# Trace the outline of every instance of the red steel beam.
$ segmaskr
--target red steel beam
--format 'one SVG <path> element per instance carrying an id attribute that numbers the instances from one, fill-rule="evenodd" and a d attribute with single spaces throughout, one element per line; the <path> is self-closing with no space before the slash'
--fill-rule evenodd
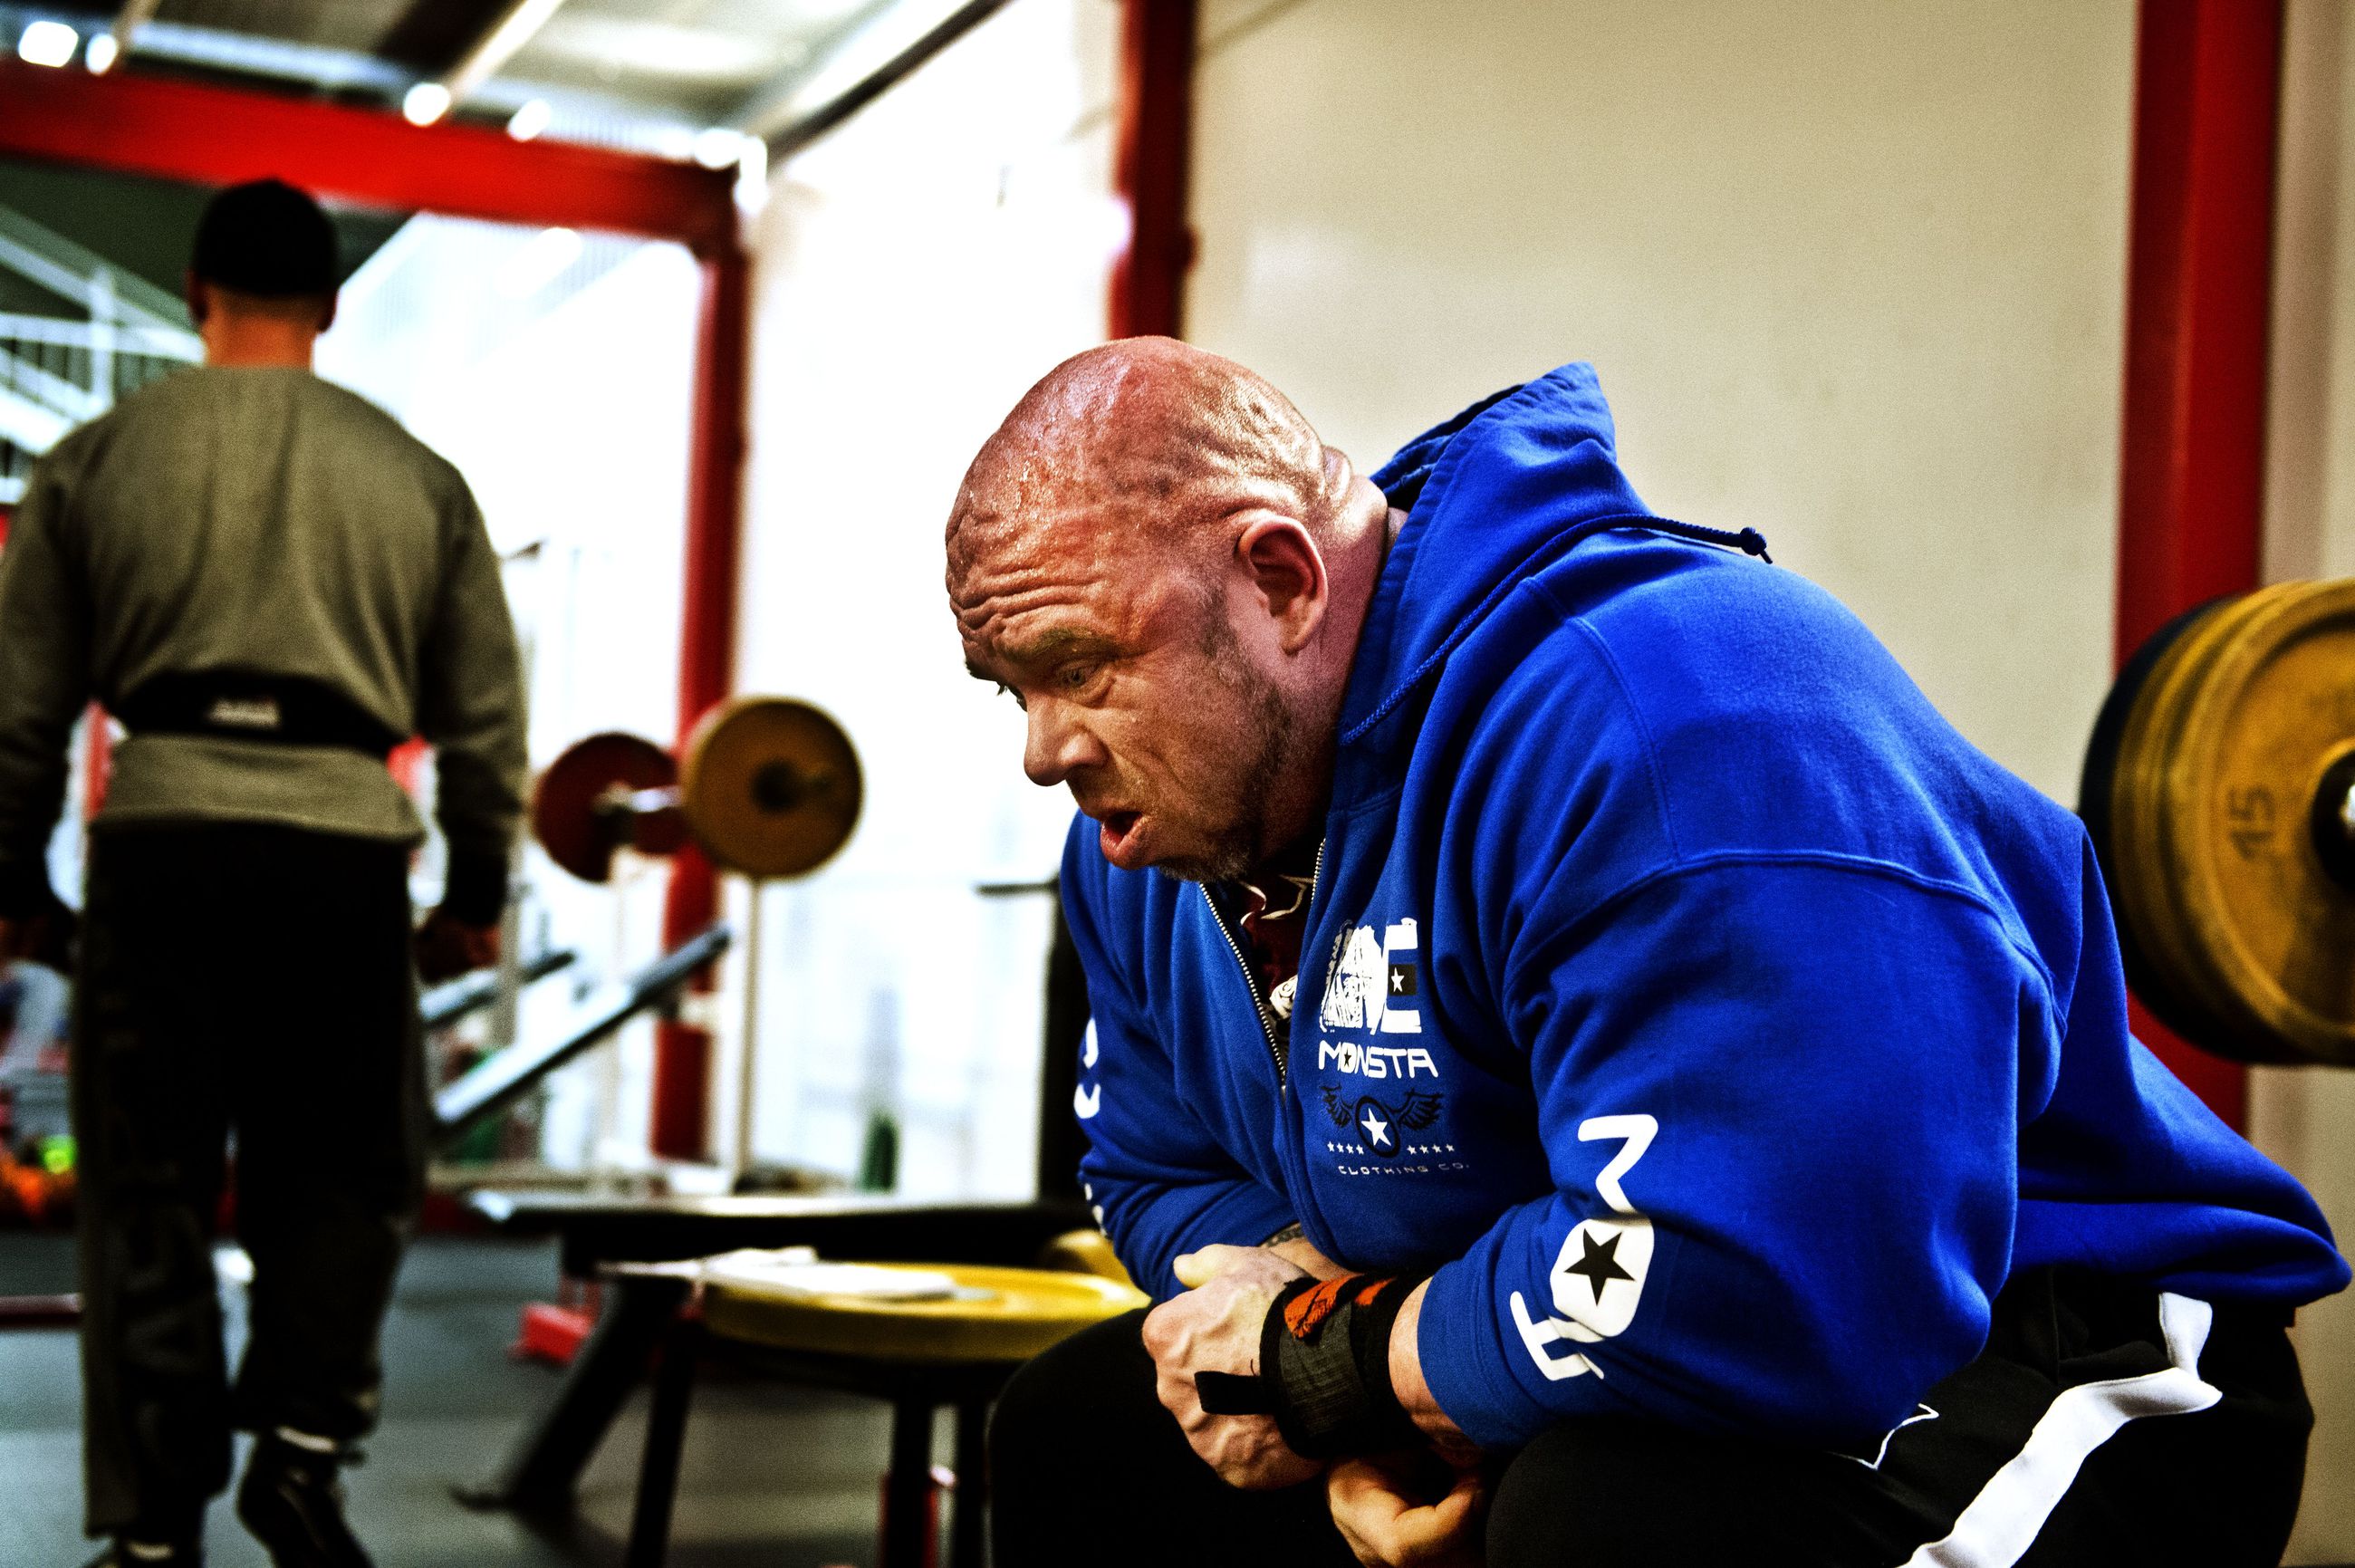
<path id="1" fill-rule="evenodd" d="M 679 241 L 706 253 L 732 246 L 738 234 L 731 171 L 559 142 L 519 142 L 498 130 L 447 122 L 420 128 L 388 112 L 119 71 L 105 75 L 0 61 L 0 155 L 56 161 L 213 186 L 276 176 L 318 194 L 360 205 L 442 213 L 524 225 L 587 228 Z"/>
<path id="2" fill-rule="evenodd" d="M 686 602 L 681 632 L 678 715 L 681 747 L 698 721 L 730 692 L 736 639 L 749 336 L 749 259 L 732 250 L 705 259 L 698 325 L 685 565 Z M 669 1158 L 699 1159 L 708 1157 L 712 1043 L 709 1030 L 681 1019 L 667 1019 L 657 1026 L 650 1136 L 652 1152 Z M 718 916 L 717 879 L 709 861 L 691 847 L 676 856 L 666 903 L 664 927 L 666 944 L 681 943 Z M 761 957 L 747 949 L 747 964 Z"/>
<path id="3" fill-rule="evenodd" d="M 2282 29 L 2282 0 L 2142 0 L 2137 53 L 2123 424 L 2115 657 L 2119 663 L 2171 616 L 2215 596 L 2254 589 L 2260 581 L 2273 211 Z M 2246 1071 L 2178 1040 L 2137 1003 L 2137 1033 L 2229 1124 L 2245 1125 Z"/>
<path id="4" fill-rule="evenodd" d="M 1196 0 L 1127 0 L 1124 8 L 1115 169 L 1116 196 L 1129 215 L 1128 240 L 1114 261 L 1109 293 L 1108 332 L 1114 338 L 1141 335 L 1182 336 L 1184 283 L 1195 255 L 1195 236 L 1188 221 L 1190 128 L 1197 17 Z"/>

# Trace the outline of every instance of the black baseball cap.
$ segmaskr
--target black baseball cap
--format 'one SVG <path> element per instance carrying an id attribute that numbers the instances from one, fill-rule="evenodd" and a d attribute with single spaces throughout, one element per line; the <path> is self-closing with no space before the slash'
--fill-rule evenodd
<path id="1" fill-rule="evenodd" d="M 338 280 L 338 247 L 335 228 L 313 197 L 282 180 L 265 179 L 228 187 L 211 198 L 197 224 L 189 266 L 196 278 L 244 293 L 268 298 L 296 298 L 334 294 Z"/>

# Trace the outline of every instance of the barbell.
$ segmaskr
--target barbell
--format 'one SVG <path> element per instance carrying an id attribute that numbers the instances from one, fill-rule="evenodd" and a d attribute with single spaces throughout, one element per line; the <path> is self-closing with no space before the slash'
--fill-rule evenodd
<path id="1" fill-rule="evenodd" d="M 848 839 L 859 815 L 864 785 L 857 755 L 842 729 L 822 710 L 806 703 L 774 697 L 743 697 L 720 705 L 696 726 L 678 760 L 652 741 L 617 731 L 590 735 L 559 754 L 536 782 L 529 816 L 534 835 L 559 868 L 586 881 L 609 881 L 615 852 L 625 847 L 650 855 L 672 855 L 691 840 L 719 867 L 757 879 L 799 876 L 826 862 Z"/>
<path id="2" fill-rule="evenodd" d="M 2125 665 L 2102 710 L 2085 758 L 2080 803 L 2111 898 L 2130 983 L 2154 1014 L 2188 1040 L 2219 1055 L 2253 1061 L 2355 1064 L 2355 580 L 2281 583 L 2208 603 L 2163 626 Z"/>

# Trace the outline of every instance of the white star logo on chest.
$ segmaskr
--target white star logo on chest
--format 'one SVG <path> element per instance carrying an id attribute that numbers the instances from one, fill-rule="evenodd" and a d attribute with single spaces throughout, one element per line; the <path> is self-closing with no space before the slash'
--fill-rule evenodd
<path id="1" fill-rule="evenodd" d="M 1364 1112 L 1361 1123 L 1375 1144 L 1385 1145 L 1389 1143 L 1389 1124 L 1377 1115 L 1374 1109 L 1369 1106 Z"/>

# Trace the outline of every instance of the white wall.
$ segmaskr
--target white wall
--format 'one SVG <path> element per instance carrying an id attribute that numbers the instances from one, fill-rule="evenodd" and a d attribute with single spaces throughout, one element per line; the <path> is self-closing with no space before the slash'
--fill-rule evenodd
<path id="1" fill-rule="evenodd" d="M 2286 12 L 2268 432 L 2265 563 L 2268 580 L 2355 574 L 2355 31 L 2344 0 L 2291 0 Z M 2355 1292 L 2302 1311 L 2296 1335 L 2318 1417 L 2306 1500 L 2290 1563 L 2355 1562 Z M 2355 1243 L 2355 1072 L 2318 1069 L 2257 1069 L 2252 1074 L 2251 1130 L 2254 1140 L 2304 1179 L 2334 1221 L 2343 1247 Z"/>
<path id="2" fill-rule="evenodd" d="M 755 332 L 741 688 L 805 697 L 837 715 L 863 755 L 868 792 L 863 820 L 844 855 L 815 878 L 766 894 L 756 1146 L 762 1157 L 849 1172 L 868 1116 L 881 1109 L 901 1125 L 901 1191 L 1027 1197 L 1033 1182 L 1047 909 L 1043 898 L 984 901 L 975 881 L 1050 876 L 1071 808 L 1067 795 L 1033 789 L 1021 775 L 1019 715 L 967 677 L 942 586 L 942 532 L 964 465 L 1027 386 L 1059 359 L 1102 338 L 1107 263 L 1119 232 L 1109 193 L 1111 84 L 1117 13 L 1103 0 L 1019 0 L 778 174 L 756 232 Z"/>
<path id="3" fill-rule="evenodd" d="M 1616 409 L 1625 465 L 1656 509 L 1701 523 L 1763 529 L 1779 561 L 1824 583 L 1859 612 L 1967 735 L 2044 790 L 2073 802 L 2083 739 L 2108 681 L 2134 6 L 2126 0 L 1891 6 L 1872 0 L 1525 5 L 1508 0 L 1205 0 L 1193 208 L 1202 244 L 1188 303 L 1189 336 L 1265 371 L 1363 464 L 1472 398 L 1574 357 L 1593 360 Z"/>

